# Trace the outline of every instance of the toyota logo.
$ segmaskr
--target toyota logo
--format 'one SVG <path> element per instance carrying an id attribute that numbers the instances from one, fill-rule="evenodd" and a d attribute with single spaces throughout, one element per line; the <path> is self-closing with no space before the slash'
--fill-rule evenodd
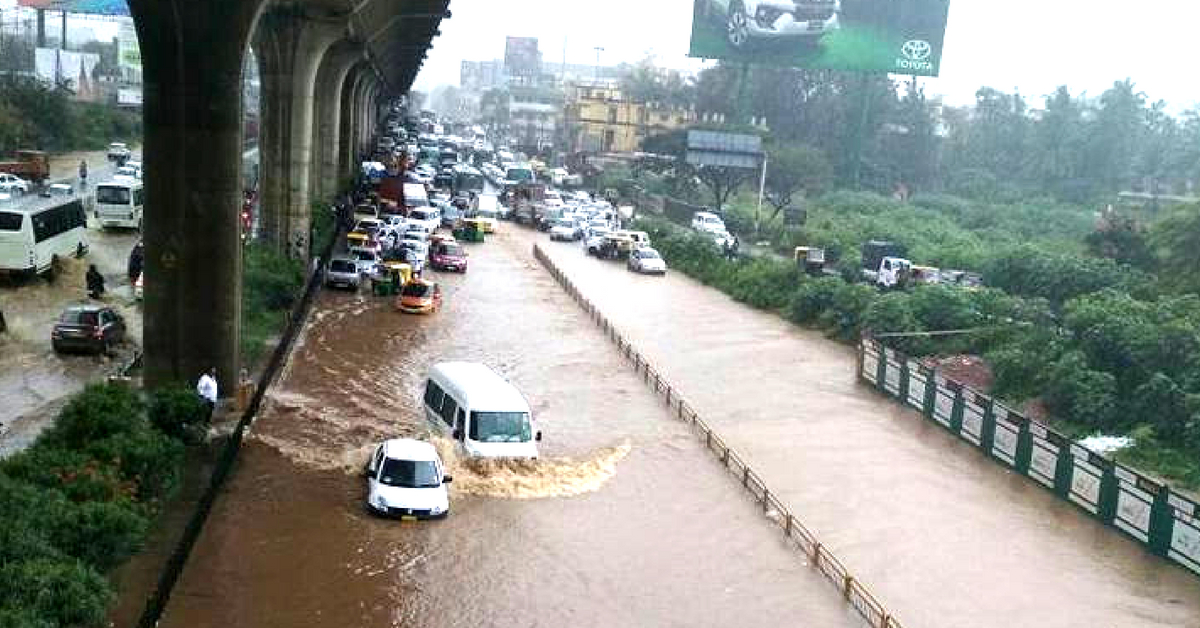
<path id="1" fill-rule="evenodd" d="M 910 40 L 903 44 L 901 50 L 903 56 L 910 60 L 917 61 L 922 61 L 927 59 L 932 53 L 932 47 L 929 42 L 922 40 Z"/>

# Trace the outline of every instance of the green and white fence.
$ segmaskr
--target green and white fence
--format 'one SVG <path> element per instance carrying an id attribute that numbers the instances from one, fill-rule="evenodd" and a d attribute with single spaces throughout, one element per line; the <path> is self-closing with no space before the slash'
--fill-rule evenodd
<path id="1" fill-rule="evenodd" d="M 787 540 L 810 561 L 811 565 L 835 585 L 848 604 L 860 614 L 872 628 L 902 628 L 902 624 L 884 608 L 859 580 L 809 531 L 769 488 L 761 476 L 751 468 L 745 458 L 729 446 L 663 376 L 661 371 L 650 364 L 598 309 L 550 259 L 535 243 L 533 253 L 570 296 L 578 302 L 589 317 L 616 346 L 619 352 L 657 395 L 661 396 L 670 410 L 679 420 L 687 422 L 706 448 L 728 472 L 737 478 L 745 490 L 771 522 L 777 525 Z"/>
<path id="2" fill-rule="evenodd" d="M 859 345 L 859 377 L 887 396 L 920 412 L 923 416 L 962 438 L 994 461 L 1025 476 L 1072 503 L 1095 518 L 1122 531 L 1155 554 L 1176 562 L 1200 576 L 1200 505 L 1167 486 L 1092 451 L 1047 427 L 960 383 L 935 374 L 931 369 L 871 338 L 864 338 Z"/>

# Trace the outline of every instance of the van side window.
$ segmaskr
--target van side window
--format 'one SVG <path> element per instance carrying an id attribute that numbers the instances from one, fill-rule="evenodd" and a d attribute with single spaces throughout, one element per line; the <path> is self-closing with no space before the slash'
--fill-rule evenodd
<path id="1" fill-rule="evenodd" d="M 438 385 L 431 380 L 428 380 L 424 397 L 424 401 L 426 405 L 435 410 L 440 410 L 443 398 L 443 392 Z"/>
<path id="2" fill-rule="evenodd" d="M 457 408 L 458 410 L 457 404 L 453 398 L 448 395 L 445 396 L 443 405 L 441 409 L 441 416 L 448 425 L 452 425 Z"/>
<path id="3" fill-rule="evenodd" d="M 372 472 L 378 472 L 382 463 L 384 449 L 381 445 L 380 447 L 378 447 L 374 456 L 371 468 Z"/>

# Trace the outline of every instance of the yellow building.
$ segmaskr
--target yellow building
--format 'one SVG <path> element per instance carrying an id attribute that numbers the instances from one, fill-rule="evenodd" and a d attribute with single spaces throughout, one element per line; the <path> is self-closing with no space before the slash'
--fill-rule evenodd
<path id="1" fill-rule="evenodd" d="M 695 122 L 695 112 L 689 109 L 668 106 L 664 104 L 636 102 L 625 98 L 620 88 L 611 84 L 580 84 L 573 87 L 567 102 L 564 120 L 571 152 L 618 153 L 630 153 L 639 151 L 643 140 L 650 136 L 687 126 Z"/>

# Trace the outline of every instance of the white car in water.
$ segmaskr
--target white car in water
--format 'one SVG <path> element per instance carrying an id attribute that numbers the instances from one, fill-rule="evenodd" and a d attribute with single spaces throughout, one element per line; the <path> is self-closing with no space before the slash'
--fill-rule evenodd
<path id="1" fill-rule="evenodd" d="M 631 252 L 627 262 L 627 269 L 633 272 L 645 274 L 654 274 L 665 275 L 667 271 L 667 267 L 665 261 L 655 249 L 648 247 L 642 247 L 636 249 Z"/>
<path id="2" fill-rule="evenodd" d="M 449 507 L 447 486 L 452 480 L 433 445 L 427 442 L 410 439 L 393 439 L 378 445 L 368 461 L 364 473 L 367 478 L 367 506 L 378 514 L 408 520 L 443 518 L 449 514 Z"/>

